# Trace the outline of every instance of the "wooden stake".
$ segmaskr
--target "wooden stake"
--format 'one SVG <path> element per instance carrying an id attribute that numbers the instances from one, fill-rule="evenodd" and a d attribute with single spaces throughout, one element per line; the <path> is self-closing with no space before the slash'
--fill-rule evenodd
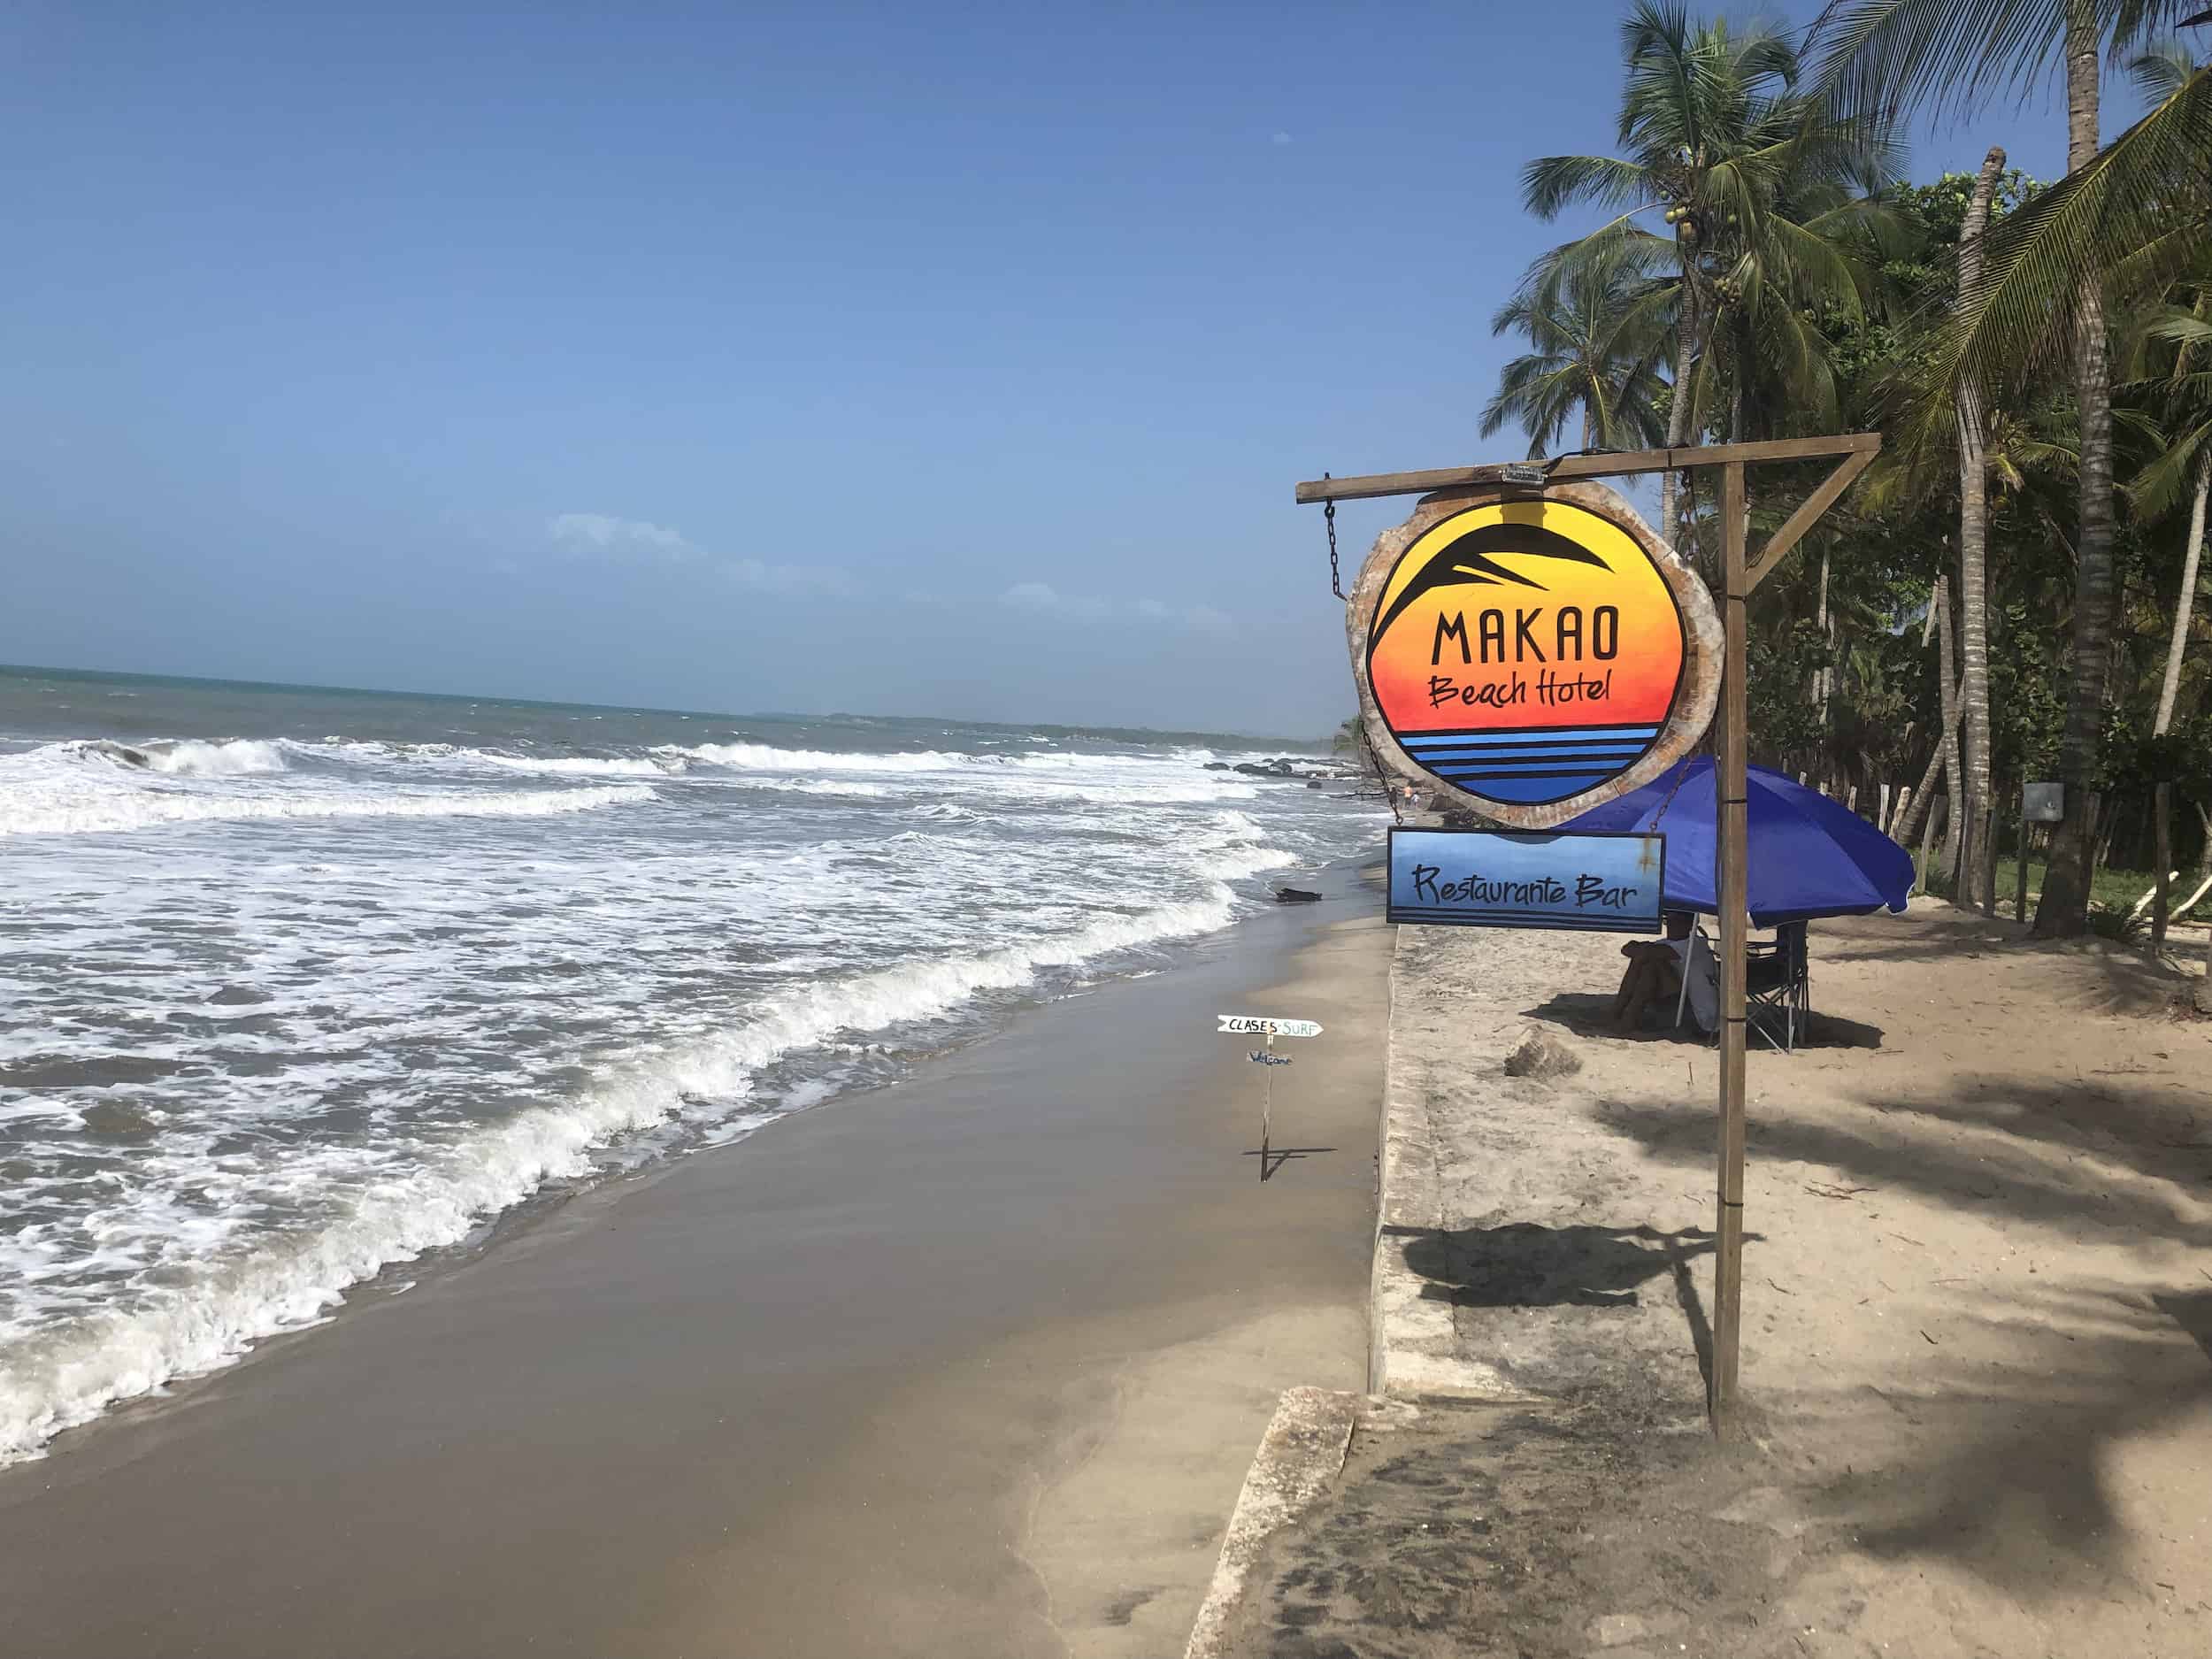
<path id="1" fill-rule="evenodd" d="M 1715 1432 L 1726 1432 L 1739 1381 L 1741 1301 L 1745 1145 L 1746 964 L 1747 905 L 1746 540 L 1747 516 L 1743 462 L 1729 461 L 1723 467 L 1722 511 L 1724 660 L 1718 720 L 1718 898 L 1720 912 L 1720 1041 L 1717 1244 L 1709 1412 Z"/>
<path id="2" fill-rule="evenodd" d="M 2154 869 L 2156 875 L 2152 926 L 2152 941 L 2154 950 L 2164 946 L 2169 925 L 2171 795 L 2171 782 L 2162 780 L 2154 787 Z"/>
<path id="3" fill-rule="evenodd" d="M 1263 1066 L 1263 1139 L 1260 1157 L 1260 1179 L 1263 1183 L 1267 1180 L 1271 1133 L 1271 1084 L 1274 1067 L 1271 1064 Z M 1271 1054 L 1274 1042 L 1274 1033 L 1271 1029 L 1265 1035 L 1265 1048 Z"/>

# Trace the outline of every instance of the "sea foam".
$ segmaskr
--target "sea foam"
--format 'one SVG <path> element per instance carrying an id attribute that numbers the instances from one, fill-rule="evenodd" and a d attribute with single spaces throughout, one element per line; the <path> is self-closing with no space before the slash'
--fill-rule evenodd
<path id="1" fill-rule="evenodd" d="M 439 711 L 373 736 L 51 743 L 0 757 L 0 818 L 22 913 L 41 918 L 35 945 L 0 957 L 0 1053 L 20 1086 L 0 1093 L 1 1150 L 25 1175 L 0 1202 L 0 1459 L 32 1455 L 57 1431 L 328 1315 L 348 1289 L 389 1265 L 459 1241 L 533 1193 L 676 1149 L 738 1139 L 769 1118 L 983 1028 L 1005 1004 L 1109 972 L 1156 968 L 1151 947 L 1220 928 L 1256 900 L 1231 884 L 1344 851 L 1344 810 L 1303 791 L 1199 769 L 1208 751 L 849 752 L 751 742 L 558 745 L 534 711 L 506 745 L 488 718 Z M 119 833 L 191 823 L 206 832 L 146 842 Z M 324 823 L 381 821 L 377 835 L 332 836 Z"/>
<path id="2" fill-rule="evenodd" d="M 1133 947 L 1215 931 L 1233 919 L 1236 898 L 1219 882 L 1198 899 L 1100 919 L 1066 936 L 899 966 L 782 992 L 727 1032 L 641 1062 L 606 1069 L 573 1103 L 530 1109 L 501 1124 L 472 1133 L 434 1162 L 378 1183 L 343 1217 L 303 1237 L 279 1237 L 209 1279 L 147 1308 L 82 1320 L 12 1350 L 0 1371 L 0 1463 L 35 1455 L 57 1432 L 91 1420 L 110 1405 L 236 1358 L 260 1338 L 319 1320 L 342 1301 L 345 1291 L 389 1265 L 465 1240 L 481 1221 L 556 1180 L 588 1175 L 595 1148 L 678 1118 L 707 1118 L 718 1142 L 735 1138 L 732 1120 L 746 1116 L 755 1076 L 774 1060 L 846 1033 L 869 1033 L 945 1012 L 981 991 L 1021 989 L 1048 968 L 1078 966 Z M 1243 872 L 1284 856 L 1246 846 L 1215 861 L 1223 872 Z"/>

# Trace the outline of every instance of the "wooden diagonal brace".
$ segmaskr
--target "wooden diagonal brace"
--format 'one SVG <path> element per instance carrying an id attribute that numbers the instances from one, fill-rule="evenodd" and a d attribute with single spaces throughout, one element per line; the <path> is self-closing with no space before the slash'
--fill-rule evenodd
<path id="1" fill-rule="evenodd" d="M 1827 479 L 1809 496 L 1764 545 L 1757 560 L 1747 572 L 1746 593 L 1752 591 L 1876 458 L 1877 450 L 1870 449 L 1847 455 Z"/>

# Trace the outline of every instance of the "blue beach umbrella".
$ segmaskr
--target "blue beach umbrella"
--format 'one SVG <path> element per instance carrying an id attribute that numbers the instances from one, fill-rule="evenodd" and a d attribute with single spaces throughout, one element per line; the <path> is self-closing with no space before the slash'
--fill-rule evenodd
<path id="1" fill-rule="evenodd" d="M 1748 903 L 1752 922 L 1760 926 L 1823 917 L 1904 910 L 1916 872 L 1911 855 L 1879 830 L 1840 804 L 1770 768 L 1747 767 Z M 1717 809 L 1713 757 L 1695 755 L 1647 785 L 1561 825 L 1560 830 L 1656 831 L 1666 837 L 1664 902 L 1671 908 L 1717 914 Z"/>

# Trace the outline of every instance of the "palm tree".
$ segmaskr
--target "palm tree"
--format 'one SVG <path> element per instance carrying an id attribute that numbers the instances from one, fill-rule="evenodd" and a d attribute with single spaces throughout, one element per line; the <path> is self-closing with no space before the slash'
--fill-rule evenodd
<path id="1" fill-rule="evenodd" d="M 1790 39 L 1761 24 L 1739 30 L 1722 21 L 1694 25 L 1681 5 L 1638 0 L 1621 27 L 1626 76 L 1617 128 L 1622 156 L 1555 156 L 1531 162 L 1524 172 L 1525 205 L 1547 221 L 1576 203 L 1615 210 L 1596 231 L 1551 253 L 1531 275 L 1538 288 L 1565 280 L 1582 263 L 1618 258 L 1625 250 L 1670 267 L 1674 356 L 1666 444 L 1681 446 L 1710 419 L 1724 363 L 1771 365 L 1806 405 L 1833 404 L 1833 388 L 1809 314 L 1828 306 L 1855 314 L 1861 280 L 1853 262 L 1793 204 L 1848 218 L 1850 188 L 1887 179 L 1891 152 L 1871 124 L 1839 121 L 1799 92 L 1800 58 Z M 1661 521 L 1670 539 L 1677 534 L 1677 477 L 1663 477 Z M 1645 214 L 1663 214 L 1668 235 L 1644 227 Z M 1740 369 L 1733 380 L 1739 411 L 1747 376 Z"/>
<path id="2" fill-rule="evenodd" d="M 2154 726 L 2154 735 L 2163 735 L 2171 725 L 2205 533 L 2208 495 L 2212 495 L 2212 260 L 2203 261 L 2138 323 L 2127 359 L 2134 384 L 2157 396 L 2168 410 L 2165 447 L 2127 488 L 2137 511 L 2154 518 L 2174 505 L 2187 479 L 2192 502 L 2183 572 Z M 2203 68 L 2179 42 L 2166 40 L 2142 55 L 2130 66 L 2139 86 L 2162 103 L 2181 90 Z M 2162 366 L 2154 358 L 2165 348 Z"/>
<path id="3" fill-rule="evenodd" d="M 2212 495 L 2212 276 L 2193 283 L 2193 296 L 2189 305 L 2168 304 L 2147 326 L 2145 333 L 2173 347 L 2170 369 L 2156 385 L 2178 405 L 2168 445 L 2131 483 L 2127 492 L 2139 511 L 2151 518 L 2176 504 L 2186 480 L 2191 503 L 2183 571 L 2154 722 L 2154 734 L 2164 734 L 2172 719 L 2205 537 L 2208 497 Z"/>
<path id="4" fill-rule="evenodd" d="M 1663 387 L 1656 365 L 1667 345 L 1663 301 L 1630 250 L 1617 257 L 1581 265 L 1556 285 L 1525 285 L 1492 319 L 1493 334 L 1519 332 L 1535 349 L 1512 359 L 1502 372 L 1500 387 L 1483 411 L 1481 432 L 1486 437 L 1516 421 L 1528 433 L 1532 457 L 1546 454 L 1571 423 L 1578 420 L 1582 449 L 1635 448 L 1656 442 L 1664 429 L 1655 401 Z"/>
<path id="5" fill-rule="evenodd" d="M 2212 152 L 2212 95 L 2200 71 L 2109 149 L 2101 147 L 2099 58 L 2103 50 L 2177 20 L 2188 7 L 2180 0 L 1834 0 L 1816 22 L 1822 84 L 1842 112 L 1890 112 L 1920 97 L 1956 107 L 2035 83 L 2062 65 L 2068 106 L 2069 177 L 1988 240 L 1980 284 L 1962 299 L 1940 353 L 1947 407 L 1961 383 L 1988 388 L 2016 375 L 2059 335 L 2073 347 L 2080 460 L 2073 650 L 2060 772 L 2067 786 L 2066 817 L 2055 833 L 2035 925 L 2039 935 L 2074 935 L 2085 930 L 2094 826 L 2089 799 L 2101 733 L 2116 597 L 2112 411 L 2104 303 L 2107 276 L 2126 259 L 2143 266 L 2182 256 L 2205 235 L 2202 216 L 2185 210 L 2202 194 Z"/>
<path id="6" fill-rule="evenodd" d="M 2177 600 L 2152 729 L 2154 738 L 2163 738 L 2170 729 L 2192 618 L 2205 532 L 2208 496 L 2212 495 L 2212 259 L 2207 259 L 2136 320 L 2125 359 L 2131 390 L 2148 394 L 2166 419 L 2166 442 L 2126 488 L 2139 516 L 2154 518 L 2175 506 L 2186 481 L 2191 504 Z M 2202 67 L 2179 42 L 2159 42 L 2130 65 L 2136 81 L 2152 98 L 2162 103 L 2184 88 Z M 2154 943 L 2162 944 L 2166 936 L 2172 791 L 2171 780 L 2162 775 L 2154 781 Z"/>
<path id="7" fill-rule="evenodd" d="M 1962 697 L 1966 772 L 1964 794 L 1969 852 L 1965 888 L 1972 903 L 1984 903 L 1994 878 L 1993 837 L 1986 617 L 1987 465 L 1983 401 L 1979 386 L 1970 380 L 1960 383 L 1955 393 L 1959 452 Z M 1983 238 L 2007 154 L 2001 147 L 1991 147 L 1979 171 L 1960 234 L 1959 284 L 1961 294 L 1971 292 L 1979 280 Z M 1984 906 L 1993 914 L 1993 902 Z"/>

